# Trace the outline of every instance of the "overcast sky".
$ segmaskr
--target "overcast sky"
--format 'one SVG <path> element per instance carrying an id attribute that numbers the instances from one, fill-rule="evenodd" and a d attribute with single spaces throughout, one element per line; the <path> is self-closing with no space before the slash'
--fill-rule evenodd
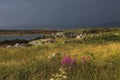
<path id="1" fill-rule="evenodd" d="M 99 24 L 103 23 L 110 22 L 120 21 L 120 0 L 0 0 L 0 25 L 13 25 L 36 24 Z"/>

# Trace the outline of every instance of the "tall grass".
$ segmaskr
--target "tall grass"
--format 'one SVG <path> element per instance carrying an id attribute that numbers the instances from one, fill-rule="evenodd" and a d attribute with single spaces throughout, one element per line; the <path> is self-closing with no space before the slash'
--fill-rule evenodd
<path id="1" fill-rule="evenodd" d="M 120 76 L 120 67 L 119 69 L 120 63 L 120 43 L 101 44 L 97 45 L 91 44 L 74 44 L 70 43 L 72 44 L 53 44 L 41 46 L 34 47 L 30 47 L 19 49 L 11 49 L 1 48 L 0 51 L 0 80 L 49 80 L 52 74 L 56 73 L 61 66 L 61 61 L 64 54 L 73 55 L 71 56 L 76 56 L 77 60 L 77 65 L 67 71 L 69 80 L 118 80 L 120 79 L 119 74 Z M 85 62 L 85 64 L 82 63 L 82 56 L 91 56 L 95 58 L 90 61 L 91 62 Z M 48 55 L 53 53 L 54 52 L 59 52 L 62 54 L 59 56 L 57 56 L 51 59 L 48 59 Z"/>

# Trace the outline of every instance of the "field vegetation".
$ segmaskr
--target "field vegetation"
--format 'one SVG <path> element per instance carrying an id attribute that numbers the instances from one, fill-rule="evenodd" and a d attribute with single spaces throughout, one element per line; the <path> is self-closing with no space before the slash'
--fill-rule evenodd
<path id="1" fill-rule="evenodd" d="M 76 30 L 82 32 L 86 32 L 88 35 L 81 39 L 73 38 L 63 38 L 55 39 L 57 43 L 42 44 L 44 45 L 34 46 L 30 46 L 22 48 L 8 48 L 0 47 L 0 80 L 120 80 L 120 33 L 120 29 L 118 28 L 112 29 L 114 28 L 110 29 L 96 29 L 80 30 Z M 63 32 L 69 32 L 69 30 L 65 31 Z M 73 31 L 77 32 L 74 30 L 73 30 Z M 52 57 L 49 56 L 53 55 L 52 56 Z"/>

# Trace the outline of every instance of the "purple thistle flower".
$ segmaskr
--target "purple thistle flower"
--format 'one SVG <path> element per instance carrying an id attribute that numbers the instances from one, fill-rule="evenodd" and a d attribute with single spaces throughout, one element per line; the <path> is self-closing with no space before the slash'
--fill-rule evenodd
<path id="1" fill-rule="evenodd" d="M 65 55 L 62 60 L 62 66 L 69 66 L 75 64 L 76 64 L 76 59 L 75 56 L 73 60 L 70 55 L 67 56 Z"/>

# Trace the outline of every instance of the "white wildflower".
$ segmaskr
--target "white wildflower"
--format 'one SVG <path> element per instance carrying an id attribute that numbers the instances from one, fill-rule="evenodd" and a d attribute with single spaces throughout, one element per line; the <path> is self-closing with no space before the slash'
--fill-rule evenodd
<path id="1" fill-rule="evenodd" d="M 62 71 L 61 74 L 66 74 L 66 72 L 64 71 Z"/>
<path id="2" fill-rule="evenodd" d="M 49 79 L 52 80 L 56 80 L 53 78 Z"/>
<path id="3" fill-rule="evenodd" d="M 64 79 L 67 79 L 67 76 L 63 76 Z"/>

